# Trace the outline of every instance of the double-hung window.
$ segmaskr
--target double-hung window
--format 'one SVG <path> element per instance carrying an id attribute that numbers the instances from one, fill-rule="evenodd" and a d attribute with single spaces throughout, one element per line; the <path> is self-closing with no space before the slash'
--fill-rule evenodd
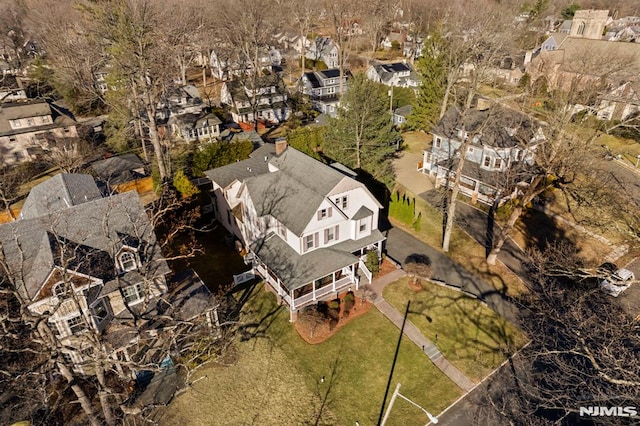
<path id="1" fill-rule="evenodd" d="M 132 286 L 127 287 L 123 289 L 123 292 L 125 300 L 128 304 L 136 303 L 143 300 L 145 295 L 144 287 L 142 283 L 139 283 Z"/>
<path id="2" fill-rule="evenodd" d="M 80 315 L 73 317 L 66 320 L 70 331 L 74 335 L 86 329 L 86 326 L 84 321 Z"/>

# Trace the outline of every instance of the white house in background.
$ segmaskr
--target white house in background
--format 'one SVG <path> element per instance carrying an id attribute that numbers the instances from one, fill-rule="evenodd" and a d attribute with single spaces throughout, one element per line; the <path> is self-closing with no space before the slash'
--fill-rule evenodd
<path id="1" fill-rule="evenodd" d="M 412 105 L 409 104 L 395 109 L 393 117 L 393 124 L 398 127 L 401 127 L 407 123 L 407 118 L 411 115 L 412 111 Z"/>
<path id="2" fill-rule="evenodd" d="M 0 102 L 7 102 L 27 99 L 26 92 L 21 78 L 11 74 L 0 74 Z"/>
<path id="3" fill-rule="evenodd" d="M 184 114 L 171 117 L 167 123 L 172 133 L 178 136 L 187 142 L 197 141 L 204 142 L 212 142 L 221 136 L 220 126 L 223 122 L 213 113 L 207 114 Z"/>
<path id="4" fill-rule="evenodd" d="M 64 114 L 54 106 L 46 101 L 40 99 L 21 102 L 13 102 L 0 104 L 0 162 L 7 164 L 12 164 L 36 159 L 39 153 L 50 148 L 50 138 L 59 138 L 77 137 L 76 123 L 72 118 Z"/>
<path id="5" fill-rule="evenodd" d="M 278 141 L 275 145 L 267 144 L 254 151 L 249 159 L 205 172 L 213 184 L 214 209 L 217 220 L 240 240 L 248 253 L 245 258 L 289 307 L 292 321 L 296 318 L 298 310 L 318 301 L 336 297 L 338 293 L 371 281 L 371 275 L 363 260 L 367 251 L 374 250 L 380 255 L 385 238 L 378 229 L 378 215 L 382 207 L 364 185 L 353 178 L 355 174 L 340 164 L 326 165 L 288 146 L 285 141 Z"/>
<path id="6" fill-rule="evenodd" d="M 384 84 L 388 86 L 417 88 L 420 83 L 419 77 L 408 63 L 400 62 L 396 63 L 384 64 L 374 64 L 369 67 L 366 74 L 367 78 L 375 82 Z"/>
<path id="7" fill-rule="evenodd" d="M 286 87 L 278 75 L 274 74 L 255 78 L 256 84 L 254 89 L 253 78 L 247 78 L 246 81 L 234 80 L 225 82 L 221 89 L 221 103 L 227 106 L 235 122 L 251 123 L 257 120 L 272 123 L 279 123 L 289 118 L 291 111 L 287 101 L 288 97 Z"/>
<path id="8" fill-rule="evenodd" d="M 340 70 L 336 68 L 327 70 L 307 72 L 302 77 L 300 84 L 300 89 L 302 93 L 308 96 L 315 110 L 333 117 L 337 114 L 337 110 L 342 94 L 346 92 L 348 80 L 352 74 L 346 69 L 340 78 Z"/>
<path id="9" fill-rule="evenodd" d="M 452 175 L 463 139 L 470 140 L 465 153 L 465 162 L 460 180 L 460 191 L 471 198 L 474 203 L 478 201 L 491 206 L 496 199 L 507 200 L 516 190 L 518 185 L 530 178 L 529 172 L 534 165 L 536 146 L 545 141 L 541 127 L 536 121 L 525 115 L 495 104 L 489 105 L 480 101 L 478 107 L 469 111 L 463 119 L 456 107 L 451 107 L 432 130 L 433 141 L 431 149 L 423 150 L 423 161 L 418 164 L 418 170 L 435 178 L 436 186 L 453 185 Z"/>
<path id="10" fill-rule="evenodd" d="M 328 69 L 337 68 L 339 67 L 339 48 L 335 41 L 329 37 L 324 37 L 320 36 L 306 45 L 305 56 L 308 59 L 316 61 L 320 60 L 326 64 Z"/>

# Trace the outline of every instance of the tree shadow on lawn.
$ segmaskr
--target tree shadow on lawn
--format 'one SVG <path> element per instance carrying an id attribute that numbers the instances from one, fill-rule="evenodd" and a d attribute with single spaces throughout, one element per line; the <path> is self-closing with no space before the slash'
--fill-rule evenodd
<path id="1" fill-rule="evenodd" d="M 254 283 L 239 289 L 233 292 L 241 292 L 238 302 L 238 311 L 242 311 L 246 316 L 254 320 L 239 325 L 239 334 L 241 337 L 241 341 L 247 341 L 256 338 L 263 337 L 267 337 L 267 333 L 276 321 L 278 314 L 284 310 L 284 306 L 270 303 L 268 299 L 263 297 L 256 301 L 260 287 L 264 283 Z M 248 304 L 251 307 L 247 308 Z"/>

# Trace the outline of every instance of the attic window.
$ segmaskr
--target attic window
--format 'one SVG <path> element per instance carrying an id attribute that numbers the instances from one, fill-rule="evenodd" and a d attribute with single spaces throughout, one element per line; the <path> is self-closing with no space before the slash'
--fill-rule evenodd
<path id="1" fill-rule="evenodd" d="M 53 294 L 57 297 L 64 297 L 66 294 L 66 289 L 65 284 L 64 282 L 60 282 L 55 285 L 53 289 Z"/>
<path id="2" fill-rule="evenodd" d="M 123 271 L 129 271 L 133 270 L 137 268 L 137 264 L 135 256 L 132 252 L 124 251 L 119 257 L 121 269 Z"/>

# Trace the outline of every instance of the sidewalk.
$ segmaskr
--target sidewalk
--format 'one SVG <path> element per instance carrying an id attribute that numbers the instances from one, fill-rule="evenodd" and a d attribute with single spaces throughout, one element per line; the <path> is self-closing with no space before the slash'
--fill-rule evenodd
<path id="1" fill-rule="evenodd" d="M 435 345 L 428 339 L 422 335 L 419 329 L 409 321 L 405 322 L 404 335 L 425 352 L 431 361 L 446 375 L 457 385 L 466 392 L 470 391 L 476 384 L 471 380 L 445 358 Z M 377 309 L 397 327 L 401 329 L 404 316 L 383 298 L 383 291 L 385 286 L 393 282 L 406 275 L 403 270 L 399 269 L 374 280 L 371 285 L 376 292 L 377 296 L 374 302 Z"/>

